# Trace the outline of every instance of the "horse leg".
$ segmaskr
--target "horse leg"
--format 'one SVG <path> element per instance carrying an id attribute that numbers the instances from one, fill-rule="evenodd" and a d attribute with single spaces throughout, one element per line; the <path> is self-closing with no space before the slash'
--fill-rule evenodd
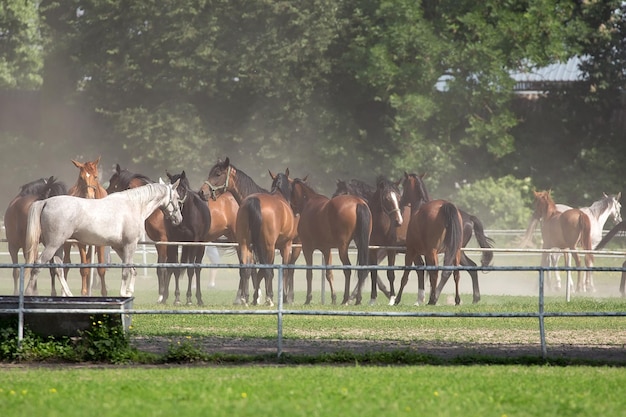
<path id="1" fill-rule="evenodd" d="M 405 269 L 402 276 L 399 289 L 397 294 L 395 298 L 395 305 L 399 305 L 401 301 L 403 292 L 406 285 L 408 281 L 410 270 L 409 269 Z M 411 250 L 407 248 L 407 251 L 405 255 L 405 266 L 408 267 L 412 266 L 416 258 L 416 254 Z"/>
<path id="2" fill-rule="evenodd" d="M 98 267 L 97 272 L 100 279 L 101 289 L 101 296 L 107 296 L 108 294 L 105 279 L 106 268 L 102 267 Z M 102 264 L 108 263 L 109 261 L 106 256 L 106 248 L 101 246 L 97 247 L 96 248 L 99 263 Z"/>
<path id="3" fill-rule="evenodd" d="M 305 272 L 306 273 L 307 293 L 304 305 L 310 305 L 312 298 L 312 284 L 313 272 L 311 268 L 307 268 Z M 306 265 L 310 267 L 313 261 L 313 250 L 303 250 Z M 334 300 L 333 303 L 334 305 Z"/>
<path id="4" fill-rule="evenodd" d="M 588 270 L 590 271 L 586 271 L 585 276 L 586 274 L 586 279 L 587 289 L 592 292 L 596 292 L 596 289 L 593 280 L 592 270 Z M 586 267 L 591 268 L 593 267 L 594 261 L 593 254 L 586 254 L 584 255 L 585 259 L 585 263 Z"/>
<path id="5" fill-rule="evenodd" d="M 89 294 L 89 280 L 90 268 L 86 267 L 80 267 L 81 283 L 81 295 L 85 296 Z M 87 251 L 87 245 L 79 244 L 76 246 L 78 246 L 80 257 L 80 264 L 86 264 L 91 263 L 91 253 L 92 249 L 91 245 Z"/>
<path id="6" fill-rule="evenodd" d="M 414 304 L 415 306 L 424 305 L 425 303 L 425 272 L 422 268 L 422 270 L 417 270 L 418 280 L 418 290 L 416 302 Z M 415 264 L 423 267 L 424 263 L 421 256 L 417 256 L 416 259 Z"/>
<path id="7" fill-rule="evenodd" d="M 586 283 L 584 279 L 582 271 L 578 270 L 577 273 L 577 279 L 576 292 L 586 292 L 587 288 L 586 287 Z M 577 268 L 580 268 L 580 258 L 578 254 L 574 252 L 574 253 L 564 255 L 573 257 Z M 571 271 L 568 271 L 568 284 L 571 276 Z M 570 267 L 571 262 L 572 261 L 568 262 L 568 267 Z M 571 283 L 573 289 L 573 280 Z"/>
<path id="8" fill-rule="evenodd" d="M 622 271 L 622 279 L 620 280 L 619 287 L 619 291 L 621 295 L 622 293 L 622 297 L 626 297 L 626 271 Z M 626 261 L 622 264 L 622 268 L 626 268 Z"/>
<path id="9" fill-rule="evenodd" d="M 135 268 L 125 267 L 122 270 L 122 276 L 120 290 L 120 295 L 123 297 L 130 297 L 134 294 L 134 289 L 136 272 Z M 123 248 L 113 248 L 120 257 L 123 264 L 131 264 L 137 245 L 136 243 L 131 243 Z"/>
<path id="10" fill-rule="evenodd" d="M 332 305 L 336 305 L 337 300 L 334 285 L 334 277 L 332 268 L 325 271 L 325 276 L 330 288 L 331 294 L 331 301 Z M 328 266 L 332 264 L 332 255 L 330 249 L 331 248 L 327 248 L 322 251 L 325 266 Z M 349 290 L 349 281 L 347 287 Z M 310 270 L 312 278 L 312 269 L 311 272 Z"/>
<path id="11" fill-rule="evenodd" d="M 472 280 L 473 294 L 473 305 L 479 302 L 481 297 L 480 292 L 478 280 L 478 275 L 476 270 L 471 270 L 467 271 L 470 275 Z M 465 266 L 470 266 L 474 267 L 478 265 L 462 251 L 461 254 L 460 265 Z"/>
<path id="12" fill-rule="evenodd" d="M 14 288 L 13 295 L 19 295 L 19 278 L 20 272 L 19 268 L 13 268 L 12 273 L 14 284 Z M 18 264 L 18 254 L 19 248 L 17 248 L 13 245 L 9 243 L 9 247 L 8 248 L 12 263 L 13 264 Z"/>
<path id="13" fill-rule="evenodd" d="M 59 268 L 54 268 L 55 272 L 55 274 L 57 277 L 60 283 L 62 288 L 63 296 L 66 297 L 72 296 L 72 294 L 65 278 L 63 268 L 57 267 Z M 53 262 L 58 264 L 62 264 L 62 259 L 58 256 L 55 254 L 53 257 Z"/>
<path id="14" fill-rule="evenodd" d="M 195 267 L 196 291 L 196 299 L 198 307 L 204 305 L 202 297 L 201 284 L 201 267 Z M 196 255 L 193 257 L 195 265 L 201 264 L 204 256 L 205 251 L 203 246 L 196 246 L 192 248 Z"/>
<path id="15" fill-rule="evenodd" d="M 437 270 L 432 270 L 427 272 L 429 272 L 430 288 L 429 305 L 436 305 L 441 290 L 445 284 L 450 275 L 450 271 L 445 271 L 442 275 L 442 280 L 443 284 L 439 288 L 437 284 L 439 274 Z M 433 266 L 438 266 L 438 255 L 436 249 L 424 255 L 426 265 Z M 448 273 L 444 280 L 444 277 L 446 272 Z"/>
<path id="16" fill-rule="evenodd" d="M 390 285 L 389 292 L 389 304 L 390 306 L 395 304 L 395 297 L 396 299 L 394 283 L 395 285 L 395 273 L 393 269 L 387 269 L 387 277 Z M 388 262 L 388 266 L 392 267 L 395 265 L 396 251 L 390 250 L 387 253 Z"/>
<path id="17" fill-rule="evenodd" d="M 358 281 L 356 286 L 354 290 L 351 295 L 350 291 L 351 269 L 344 269 L 345 284 L 344 287 L 344 295 L 342 305 L 348 305 L 350 300 L 354 298 L 355 300 L 355 305 L 360 305 L 362 300 L 361 291 L 362 279 L 360 275 L 358 277 Z M 346 265 L 350 266 L 351 264 L 348 254 L 348 250 L 347 245 L 344 247 L 338 248 L 339 256 L 341 261 L 344 266 Z M 367 276 L 367 270 L 366 273 Z"/>
<path id="18" fill-rule="evenodd" d="M 169 281 L 166 286 L 167 272 L 167 268 L 163 267 L 157 267 L 156 272 L 157 272 L 158 286 L 158 293 L 157 304 L 166 304 L 169 293 Z M 167 245 L 154 245 L 157 253 L 157 263 L 159 264 L 163 263 L 167 261 Z"/>
<path id="19" fill-rule="evenodd" d="M 558 266 L 558 262 L 560 258 L 561 254 L 559 252 L 549 253 L 549 266 L 553 266 L 554 267 Z M 559 290 L 561 289 L 561 279 L 560 274 L 558 270 L 556 270 L 551 273 L 553 274 L 555 278 L 554 289 L 558 291 Z M 568 275 L 569 278 L 572 275 Z"/>

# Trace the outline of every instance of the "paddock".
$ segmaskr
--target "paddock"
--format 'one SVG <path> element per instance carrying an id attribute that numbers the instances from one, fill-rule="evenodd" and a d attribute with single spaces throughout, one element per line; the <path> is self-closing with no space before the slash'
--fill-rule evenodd
<path id="1" fill-rule="evenodd" d="M 289 328 L 301 321 L 335 317 L 339 320 L 362 321 L 381 320 L 381 327 L 397 321 L 458 323 L 457 330 L 439 332 L 421 328 L 421 339 L 435 338 L 435 345 L 442 343 L 452 352 L 457 343 L 484 346 L 484 340 L 491 346 L 502 345 L 502 350 L 513 345 L 524 347 L 523 353 L 547 358 L 560 353 L 563 346 L 568 345 L 573 349 L 583 349 L 589 344 L 582 339 L 591 339 L 591 349 L 609 351 L 623 359 L 626 355 L 623 347 L 626 343 L 625 299 L 619 298 L 618 285 L 625 253 L 620 251 L 603 251 L 598 255 L 594 273 L 597 278 L 597 291 L 592 293 L 571 294 L 572 300 L 580 306 L 570 309 L 565 302 L 565 290 L 558 293 L 540 291 L 543 275 L 551 268 L 539 268 L 541 250 L 520 251 L 512 248 L 495 248 L 494 266 L 478 268 L 481 291 L 486 298 L 475 306 L 471 305 L 471 282 L 466 272 L 461 272 L 462 305 L 457 307 L 448 305 L 454 290 L 450 283 L 445 287 L 439 306 L 413 306 L 417 293 L 417 275 L 412 271 L 402 306 L 387 306 L 384 296 L 373 306 L 331 306 L 325 298 L 323 266 L 314 266 L 314 298 L 311 306 L 303 306 L 305 294 L 304 264 L 295 264 L 295 305 L 285 305 L 281 302 L 271 309 L 263 306 L 246 308 L 232 306 L 232 296 L 238 288 L 238 259 L 228 245 L 222 245 L 222 262 L 216 265 L 202 264 L 203 272 L 213 267 L 218 270 L 215 290 L 207 292 L 205 307 L 190 307 L 156 306 L 153 301 L 158 289 L 154 249 L 154 244 L 146 242 L 146 251 L 138 250 L 135 259 L 138 274 L 133 308 L 130 312 L 137 323 L 152 317 L 165 317 L 172 322 L 198 323 L 200 328 L 209 316 L 211 321 L 234 320 L 233 315 L 242 318 L 239 323 L 263 321 L 271 334 L 263 336 L 264 349 L 279 355 L 292 352 L 299 346 L 299 335 L 306 335 L 307 329 Z M 411 342 L 399 333 L 404 331 L 408 338 L 418 337 L 410 331 L 370 328 L 368 324 L 359 337 L 375 347 L 377 338 L 380 346 L 411 346 Z M 357 345 L 364 345 L 331 330 L 318 329 L 309 331 L 313 339 L 332 340 L 336 349 L 355 349 Z M 486 325 L 480 336 L 481 341 L 472 342 L 477 336 L 450 337 L 449 333 L 459 332 L 468 325 L 481 327 L 476 322 L 487 323 L 495 320 L 511 324 L 494 330 L 491 325 Z M 0 266 L 0 294 L 12 293 L 11 269 L 14 265 L 2 262 Z M 568 324 L 565 337 L 555 343 L 551 342 L 551 325 L 546 331 L 546 323 L 556 320 L 582 324 Z M 593 332 L 593 325 L 587 323 L 596 319 L 609 319 L 611 331 Z M 170 324 L 171 328 L 180 328 L 183 341 L 185 332 L 195 333 L 194 325 Z M 515 327 L 522 322 L 524 337 L 514 336 L 507 330 L 507 326 Z M 40 279 L 40 295 L 49 290 L 49 279 Z M 120 274 L 111 271 L 109 283 L 113 289 Z M 113 259 L 112 269 L 120 268 L 119 259 Z M 275 265 L 279 278 L 284 271 L 284 267 Z M 70 287 L 79 286 L 78 280 L 70 280 Z M 316 253 L 316 265 L 321 265 L 321 260 Z M 524 299 L 521 309 L 514 304 Z M 7 259 L 4 251 L 0 250 L 1 259 Z M 338 264 L 327 268 L 342 269 Z M 564 267 L 552 268 L 564 272 Z M 379 270 L 388 268 L 379 264 Z M 480 251 L 470 247 L 467 251 Z M 94 314 L 104 311 L 92 310 Z M 556 330 L 560 335 L 564 330 Z M 23 270 L 24 264 L 18 264 Z"/>

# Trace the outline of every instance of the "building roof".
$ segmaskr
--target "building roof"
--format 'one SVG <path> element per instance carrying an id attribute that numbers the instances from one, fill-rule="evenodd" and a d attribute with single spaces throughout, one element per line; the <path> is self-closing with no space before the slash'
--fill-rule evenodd
<path id="1" fill-rule="evenodd" d="M 512 72 L 511 76 L 516 82 L 515 91 L 535 90 L 540 86 L 546 83 L 565 83 L 583 81 L 583 74 L 579 67 L 581 60 L 579 57 L 574 57 L 563 63 L 556 63 L 540 68 L 536 68 L 526 71 Z"/>

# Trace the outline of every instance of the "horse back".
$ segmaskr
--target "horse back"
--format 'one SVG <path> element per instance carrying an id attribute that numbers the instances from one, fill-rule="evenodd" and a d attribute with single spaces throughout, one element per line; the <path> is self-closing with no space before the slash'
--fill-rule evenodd
<path id="1" fill-rule="evenodd" d="M 448 231 L 448 227 L 451 221 L 460 226 L 458 232 L 460 241 L 462 241 L 462 230 L 461 225 L 462 221 L 460 213 L 456 209 L 456 215 L 459 219 L 450 219 L 443 209 L 452 204 L 444 200 L 432 200 L 421 205 L 419 209 L 414 213 L 409 222 L 406 241 L 406 245 L 415 248 L 420 254 L 424 254 L 429 251 L 441 251 L 444 247 L 444 240 Z"/>

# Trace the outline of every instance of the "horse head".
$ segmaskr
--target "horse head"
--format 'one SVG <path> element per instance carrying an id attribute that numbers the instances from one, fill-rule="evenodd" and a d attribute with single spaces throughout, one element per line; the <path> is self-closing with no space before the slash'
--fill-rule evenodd
<path id="1" fill-rule="evenodd" d="M 291 184 L 292 180 L 289 178 L 289 171 L 288 167 L 283 175 L 283 173 L 273 174 L 270 170 L 269 172 L 271 179 L 272 177 L 271 193 L 279 192 L 288 202 L 291 200 Z"/>
<path id="2" fill-rule="evenodd" d="M 80 196 L 86 198 L 100 198 L 104 196 L 106 192 L 99 182 L 99 176 L 98 165 L 100 160 L 100 156 L 95 160 L 82 163 L 72 159 L 72 163 L 79 169 L 79 174 L 77 182 L 73 188 L 72 195 Z"/>
<path id="3" fill-rule="evenodd" d="M 404 178 L 401 180 L 403 189 L 400 204 L 402 208 L 410 205 L 412 212 L 416 211 L 421 205 L 431 200 L 423 180 L 426 174 L 418 175 L 414 173 L 410 174 L 405 171 L 404 174 Z"/>
<path id="4" fill-rule="evenodd" d="M 179 225 L 182 221 L 181 204 L 177 190 L 179 186 L 180 178 L 173 183 L 167 184 L 160 178 L 158 183 L 167 187 L 167 197 L 166 201 L 162 203 L 160 207 L 166 219 L 170 220 L 175 226 Z"/>
<path id="5" fill-rule="evenodd" d="M 402 226 L 403 221 L 400 204 L 401 197 L 399 189 L 395 185 L 394 183 L 382 177 L 377 178 L 377 187 L 375 196 L 377 193 L 381 207 L 384 213 L 387 214 L 396 227 Z"/>
<path id="6" fill-rule="evenodd" d="M 199 195 L 206 201 L 209 197 L 214 200 L 229 189 L 230 181 L 234 168 L 230 164 L 228 156 L 224 161 L 218 159 L 217 163 L 213 166 L 209 172 L 208 178 L 204 182 L 199 191 Z"/>
<path id="7" fill-rule="evenodd" d="M 191 190 L 190 184 L 188 179 L 184 170 L 179 174 L 173 174 L 173 175 L 166 171 L 166 175 L 167 175 L 169 179 L 171 184 L 177 183 L 176 189 L 178 193 L 179 199 L 180 197 L 179 203 L 180 201 L 181 206 L 186 202 L 188 197 Z"/>

